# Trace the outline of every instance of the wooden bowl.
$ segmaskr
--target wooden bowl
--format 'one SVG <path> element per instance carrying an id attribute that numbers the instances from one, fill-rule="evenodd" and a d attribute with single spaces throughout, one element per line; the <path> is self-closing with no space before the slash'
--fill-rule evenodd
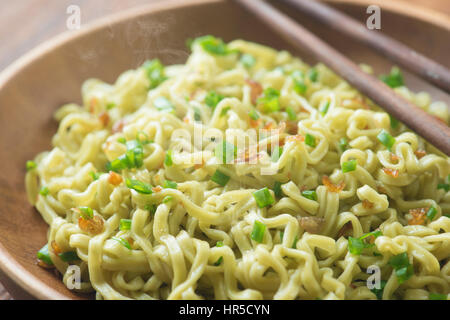
<path id="1" fill-rule="evenodd" d="M 77 32 L 64 34 L 44 44 L 17 61 L 0 75 L 0 278 L 14 298 L 65 299 L 86 299 L 94 296 L 78 295 L 66 289 L 58 276 L 36 265 L 36 253 L 46 241 L 47 226 L 37 211 L 27 202 L 24 185 L 25 162 L 40 152 L 51 148 L 51 138 L 56 131 L 57 125 L 52 119 L 53 112 L 61 105 L 68 102 L 81 102 L 80 87 L 86 78 L 95 77 L 111 82 L 125 70 L 139 66 L 147 59 L 158 57 L 166 64 L 183 63 L 189 54 L 185 44 L 185 39 L 211 33 L 228 41 L 239 38 L 255 41 L 280 49 L 286 49 L 305 58 L 309 62 L 313 62 L 301 52 L 295 50 L 257 20 L 232 2 L 223 0 L 187 0 L 161 2 L 106 18 Z M 412 7 L 405 8 L 392 3 L 382 2 L 382 31 L 443 64 L 449 66 L 448 53 L 450 49 L 450 22 L 448 17 Z M 377 72 L 387 71 L 391 64 L 364 46 L 357 44 L 332 30 L 328 30 L 308 17 L 293 13 L 291 9 L 279 6 L 284 10 L 358 63 L 364 62 L 373 65 Z M 333 1 L 333 5 L 363 22 L 367 18 L 366 9 L 369 4 L 381 3 L 375 0 L 361 1 L 342 1 Z M 406 73 L 407 83 L 411 88 L 430 92 L 434 99 L 442 99 L 449 102 L 448 96 Z"/>

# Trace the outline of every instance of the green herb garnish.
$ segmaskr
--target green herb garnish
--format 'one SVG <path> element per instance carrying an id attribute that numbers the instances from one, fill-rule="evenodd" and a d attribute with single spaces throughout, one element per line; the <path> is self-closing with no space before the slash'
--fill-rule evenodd
<path id="1" fill-rule="evenodd" d="M 223 187 L 224 186 L 227 184 L 230 179 L 230 177 L 218 170 L 217 169 L 211 178 L 212 181 L 218 184 Z"/>
<path id="2" fill-rule="evenodd" d="M 274 201 L 275 201 L 267 187 L 266 187 L 264 188 L 263 188 L 254 192 L 253 191 L 253 195 L 258 206 L 258 207 L 263 208 L 270 205 L 274 203 Z"/>
<path id="3" fill-rule="evenodd" d="M 266 225 L 263 223 L 259 221 L 255 220 L 253 228 L 251 235 L 251 239 L 255 241 L 260 243 L 263 241 L 264 235 L 266 229 Z"/>
<path id="4" fill-rule="evenodd" d="M 152 192 L 152 187 L 151 185 L 138 180 L 128 179 L 127 177 L 126 182 L 127 187 L 136 191 L 139 193 L 144 194 L 151 194 Z"/>

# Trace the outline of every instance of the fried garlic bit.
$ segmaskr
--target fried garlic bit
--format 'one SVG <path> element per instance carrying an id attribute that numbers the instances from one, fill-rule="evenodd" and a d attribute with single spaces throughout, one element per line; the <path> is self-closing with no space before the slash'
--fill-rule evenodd
<path id="1" fill-rule="evenodd" d="M 309 233 L 316 234 L 320 233 L 325 222 L 324 218 L 314 217 L 302 217 L 298 219 L 300 225 L 303 229 Z"/>
<path id="2" fill-rule="evenodd" d="M 116 186 L 120 184 L 123 180 L 121 176 L 121 175 L 118 174 L 112 171 L 109 172 L 108 181 L 109 183 Z"/>
<path id="3" fill-rule="evenodd" d="M 94 217 L 90 219 L 86 219 L 82 217 L 79 218 L 78 223 L 80 229 L 91 234 L 95 235 L 99 234 L 103 231 L 104 227 L 104 223 L 103 219 L 99 216 L 95 215 Z"/>
<path id="4" fill-rule="evenodd" d="M 250 89 L 251 101 L 254 106 L 257 102 L 258 97 L 263 93 L 263 88 L 261 84 L 257 82 L 250 79 L 246 79 L 245 82 L 249 85 L 251 90 Z"/>
<path id="5" fill-rule="evenodd" d="M 384 173 L 395 178 L 397 178 L 399 175 L 399 170 L 395 169 L 387 168 L 383 168 Z"/>
<path id="6" fill-rule="evenodd" d="M 323 186 L 324 184 L 328 191 L 338 193 L 344 189 L 345 185 L 345 184 L 343 181 L 341 182 L 337 185 L 333 184 L 328 176 L 323 176 L 322 180 Z"/>
<path id="7" fill-rule="evenodd" d="M 415 208 L 409 210 L 409 213 L 412 217 L 408 222 L 409 225 L 424 225 L 426 218 L 426 214 L 428 210 L 428 208 Z"/>

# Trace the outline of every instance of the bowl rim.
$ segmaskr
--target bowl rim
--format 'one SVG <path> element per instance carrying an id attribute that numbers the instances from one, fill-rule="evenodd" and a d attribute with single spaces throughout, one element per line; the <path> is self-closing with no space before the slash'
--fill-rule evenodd
<path id="1" fill-rule="evenodd" d="M 217 3 L 221 3 L 227 0 L 186 0 L 182 2 L 178 0 L 160 0 L 160 1 L 134 7 L 121 12 L 107 15 L 84 25 L 80 30 L 74 31 L 66 31 L 45 41 L 20 57 L 0 72 L 0 91 L 2 91 L 8 82 L 34 61 L 44 56 L 53 50 L 79 38 L 113 24 L 124 22 L 130 19 L 148 15 L 153 13 L 188 7 Z M 7 249 L 0 242 L 0 273 L 2 273 L 22 289 L 37 299 L 50 299 L 63 300 L 68 299 L 68 297 L 54 289 L 36 277 L 11 256 Z M 414 18 L 450 31 L 450 16 L 436 11 L 413 4 L 406 6 L 402 3 L 390 1 L 386 2 L 382 0 L 324 0 L 332 3 L 354 5 L 358 6 L 379 5 L 384 10 L 398 14 Z"/>

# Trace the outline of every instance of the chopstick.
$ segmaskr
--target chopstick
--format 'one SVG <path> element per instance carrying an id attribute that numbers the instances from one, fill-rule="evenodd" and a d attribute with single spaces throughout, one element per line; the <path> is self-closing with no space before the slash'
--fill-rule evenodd
<path id="1" fill-rule="evenodd" d="M 386 111 L 409 127 L 447 155 L 450 155 L 450 128 L 442 121 L 431 115 L 398 95 L 390 88 L 373 76 L 362 71 L 360 67 L 347 58 L 292 19 L 263 1 L 247 0 L 233 0 L 261 19 L 277 33 L 302 51 L 310 53 L 319 61 L 323 62 L 353 86 L 371 99 Z"/>
<path id="2" fill-rule="evenodd" d="M 394 62 L 434 84 L 450 94 L 450 70 L 444 66 L 424 56 L 396 40 L 380 33 L 368 29 L 365 25 L 343 13 L 318 1 L 306 0 L 281 0 L 294 7 L 300 11 L 316 19 L 327 26 L 351 37 L 358 41 L 371 47 Z"/>

